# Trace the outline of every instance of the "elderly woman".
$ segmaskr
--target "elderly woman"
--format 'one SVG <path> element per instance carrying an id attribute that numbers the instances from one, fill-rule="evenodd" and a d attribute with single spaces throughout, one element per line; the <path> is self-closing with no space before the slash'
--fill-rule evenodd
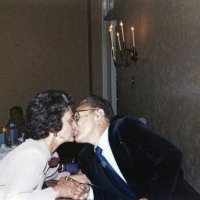
<path id="1" fill-rule="evenodd" d="M 55 165 L 58 163 L 52 162 L 51 158 L 56 156 L 55 150 L 56 150 L 58 146 L 65 142 L 74 142 L 74 137 L 73 135 L 76 128 L 76 123 L 73 118 L 73 114 L 71 108 L 72 102 L 70 96 L 63 91 L 49 90 L 40 93 L 32 100 L 28 106 L 26 115 L 27 119 L 27 130 L 31 139 L 27 139 L 25 143 L 21 144 L 0 161 L 0 199 L 50 199 L 55 199 L 59 197 L 64 197 L 78 199 L 83 199 L 87 198 L 89 188 L 86 184 L 90 182 L 85 175 L 77 175 L 73 178 L 82 182 L 80 183 L 69 177 L 61 178 L 55 186 L 44 189 L 42 189 L 43 184 L 46 179 L 57 175 L 57 168 Z M 49 166 L 49 164 L 53 164 L 53 166 Z"/>

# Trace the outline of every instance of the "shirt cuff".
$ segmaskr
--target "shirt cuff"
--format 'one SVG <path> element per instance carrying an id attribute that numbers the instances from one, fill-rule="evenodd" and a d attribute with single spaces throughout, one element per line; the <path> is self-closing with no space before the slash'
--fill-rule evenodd
<path id="1" fill-rule="evenodd" d="M 93 188 L 90 186 L 89 194 L 87 198 L 87 200 L 94 200 L 94 195 Z"/>

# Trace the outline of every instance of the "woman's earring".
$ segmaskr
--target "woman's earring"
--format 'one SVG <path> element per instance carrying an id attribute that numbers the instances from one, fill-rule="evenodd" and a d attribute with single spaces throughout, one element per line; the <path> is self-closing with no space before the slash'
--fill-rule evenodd
<path id="1" fill-rule="evenodd" d="M 54 131 L 54 136 L 57 137 L 57 133 L 55 132 Z"/>

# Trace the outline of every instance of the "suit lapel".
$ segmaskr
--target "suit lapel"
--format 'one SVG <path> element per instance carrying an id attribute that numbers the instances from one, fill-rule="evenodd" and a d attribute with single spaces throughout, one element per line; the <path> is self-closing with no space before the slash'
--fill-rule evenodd
<path id="1" fill-rule="evenodd" d="M 122 140 L 118 132 L 118 128 L 117 130 L 115 125 L 115 129 L 112 128 L 112 126 L 110 126 L 108 134 L 109 134 L 109 141 L 111 149 L 118 166 L 120 170 L 129 185 L 129 180 L 130 174 L 132 170 L 131 170 L 133 159 L 130 154 L 127 148 L 125 143 Z"/>

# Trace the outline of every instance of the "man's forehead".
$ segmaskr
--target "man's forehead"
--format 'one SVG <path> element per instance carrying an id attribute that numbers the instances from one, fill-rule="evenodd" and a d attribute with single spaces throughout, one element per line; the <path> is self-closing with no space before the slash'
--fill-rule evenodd
<path id="1" fill-rule="evenodd" d="M 76 111 L 85 109 L 89 109 L 91 107 L 87 104 L 83 104 L 79 105 L 76 109 Z"/>

